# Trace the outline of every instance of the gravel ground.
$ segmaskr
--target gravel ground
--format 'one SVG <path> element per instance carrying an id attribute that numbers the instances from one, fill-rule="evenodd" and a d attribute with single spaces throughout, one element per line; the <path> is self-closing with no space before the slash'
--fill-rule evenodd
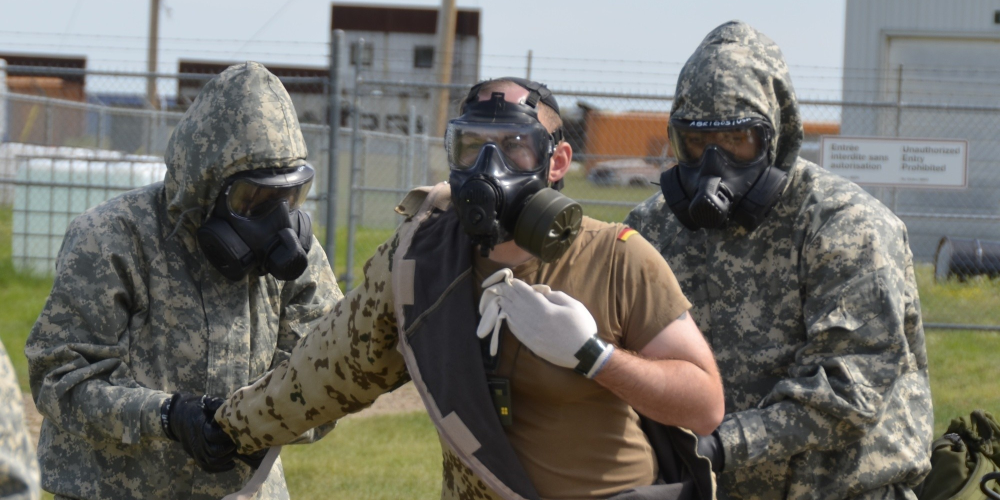
<path id="1" fill-rule="evenodd" d="M 363 418 L 371 416 L 397 413 L 425 411 L 423 404 L 412 382 L 411 382 L 390 393 L 383 395 L 370 407 L 358 413 L 344 418 Z M 36 446 L 43 417 L 38 413 L 30 395 L 23 395 L 26 418 L 30 433 Z"/>

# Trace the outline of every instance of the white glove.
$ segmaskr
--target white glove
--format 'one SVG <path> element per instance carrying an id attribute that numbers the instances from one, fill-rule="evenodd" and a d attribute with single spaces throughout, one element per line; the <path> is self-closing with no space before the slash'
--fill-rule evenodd
<path id="1" fill-rule="evenodd" d="M 483 281 L 483 293 L 479 307 L 481 318 L 477 331 L 480 339 L 492 334 L 490 353 L 496 355 L 500 328 L 505 320 L 512 334 L 535 354 L 556 365 L 573 369 L 589 378 L 595 376 L 613 352 L 615 346 L 604 343 L 597 335 L 597 326 L 591 314 L 583 304 L 563 292 L 553 291 L 546 285 L 529 285 L 514 277 L 510 269 L 502 269 Z"/>

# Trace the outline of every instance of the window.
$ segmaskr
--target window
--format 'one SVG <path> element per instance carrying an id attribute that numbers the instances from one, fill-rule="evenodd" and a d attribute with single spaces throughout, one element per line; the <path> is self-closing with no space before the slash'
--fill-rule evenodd
<path id="1" fill-rule="evenodd" d="M 373 113 L 362 113 L 359 117 L 359 128 L 363 130 L 379 130 L 379 116 Z"/>
<path id="2" fill-rule="evenodd" d="M 366 43 L 361 58 L 362 66 L 371 66 L 373 58 L 373 45 L 370 43 Z M 353 41 L 350 45 L 350 65 L 354 66 L 357 65 L 357 61 L 358 43 Z"/>
<path id="3" fill-rule="evenodd" d="M 414 49 L 414 68 L 433 68 L 434 46 L 416 46 Z"/>
<path id="4" fill-rule="evenodd" d="M 409 119 L 408 115 L 396 114 L 398 115 L 387 115 L 385 124 L 387 132 L 392 132 L 404 134 L 409 134 Z M 417 116 L 416 121 L 415 134 L 422 134 L 424 131 L 423 116 Z"/>

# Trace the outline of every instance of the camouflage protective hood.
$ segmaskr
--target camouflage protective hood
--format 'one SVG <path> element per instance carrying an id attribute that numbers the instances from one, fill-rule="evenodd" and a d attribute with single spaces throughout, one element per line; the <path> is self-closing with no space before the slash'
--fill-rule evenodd
<path id="1" fill-rule="evenodd" d="M 306 162 L 307 150 L 291 99 L 281 82 L 261 64 L 253 61 L 231 66 L 208 82 L 171 134 L 164 157 L 168 170 L 164 180 L 168 214 L 171 224 L 176 224 L 182 212 L 200 210 L 200 215 L 187 217 L 189 227 L 197 228 L 207 218 L 226 178 L 236 173 L 255 169 L 299 166 Z"/>
<path id="2" fill-rule="evenodd" d="M 777 132 L 771 145 L 776 167 L 789 171 L 797 158 L 803 139 L 803 131 L 797 103 L 787 67 L 780 49 L 772 40 L 747 24 L 739 21 L 730 21 L 718 27 L 708 34 L 685 64 L 679 75 L 670 117 L 683 120 L 706 120 L 746 118 L 750 117 L 767 119 Z"/>

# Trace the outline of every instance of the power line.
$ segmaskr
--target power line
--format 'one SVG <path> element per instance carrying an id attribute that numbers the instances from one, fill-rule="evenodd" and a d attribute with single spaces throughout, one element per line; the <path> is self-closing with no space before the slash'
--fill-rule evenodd
<path id="1" fill-rule="evenodd" d="M 110 39 L 135 40 L 144 41 L 146 36 L 130 35 L 89 34 L 83 33 L 76 33 L 74 34 L 66 34 L 66 36 L 84 38 Z M 197 43 L 228 42 L 241 42 L 244 40 L 228 39 L 194 38 L 177 37 L 159 37 L 163 40 Z M 317 42 L 286 40 L 249 40 L 248 43 L 285 44 L 300 44 L 328 46 L 330 42 Z M 60 33 L 50 32 L 31 32 L 0 30 L 0 35 L 29 36 L 60 36 Z"/>
<path id="2" fill-rule="evenodd" d="M 287 7 L 295 0 L 288 0 L 285 4 L 276 11 L 254 34 L 235 51 L 231 57 L 235 57 L 240 51 L 258 35 Z"/>

